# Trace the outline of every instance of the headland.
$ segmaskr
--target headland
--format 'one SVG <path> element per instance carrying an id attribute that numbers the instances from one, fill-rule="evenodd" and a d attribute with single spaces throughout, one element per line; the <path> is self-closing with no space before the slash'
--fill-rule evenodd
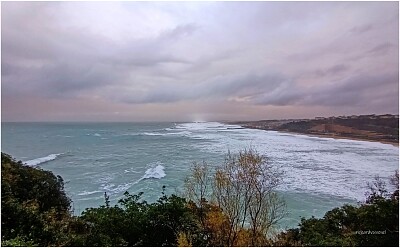
<path id="1" fill-rule="evenodd" d="M 309 135 L 313 136 L 346 139 L 370 141 L 379 142 L 399 146 L 399 115 L 390 115 L 392 114 L 378 115 L 372 114 L 370 115 L 334 116 L 328 117 L 316 117 L 313 119 L 294 119 L 272 120 L 246 121 L 232 121 L 226 123 L 239 125 L 246 128 L 260 129 Z"/>

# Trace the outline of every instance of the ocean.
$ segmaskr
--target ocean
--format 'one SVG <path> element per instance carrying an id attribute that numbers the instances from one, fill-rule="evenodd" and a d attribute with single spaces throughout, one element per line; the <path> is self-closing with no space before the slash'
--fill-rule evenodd
<path id="1" fill-rule="evenodd" d="M 193 163 L 205 161 L 213 167 L 222 163 L 227 152 L 235 153 L 242 149 L 252 147 L 268 157 L 269 162 L 279 166 L 285 173 L 277 192 L 286 200 L 288 214 L 281 222 L 282 229 L 296 227 L 302 217 L 321 217 L 330 209 L 341 206 L 346 203 L 353 204 L 364 200 L 368 182 L 372 182 L 377 174 L 387 180 L 399 167 L 399 148 L 392 145 L 373 142 L 313 137 L 304 135 L 242 128 L 238 126 L 212 122 L 198 122 L 196 123 L 2 123 L 1 138 L 2 151 L 29 165 L 41 167 L 63 177 L 67 194 L 72 199 L 74 214 L 79 214 L 88 207 L 97 207 L 104 203 L 104 191 L 110 196 L 111 204 L 115 204 L 125 191 L 132 193 L 144 192 L 143 199 L 151 202 L 156 200 L 161 196 L 162 186 L 166 185 L 165 194 L 182 193 L 183 184 Z"/>

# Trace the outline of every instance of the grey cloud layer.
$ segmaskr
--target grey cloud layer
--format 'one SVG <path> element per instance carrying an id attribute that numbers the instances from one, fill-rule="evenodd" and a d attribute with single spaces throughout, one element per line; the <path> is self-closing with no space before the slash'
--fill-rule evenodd
<path id="1" fill-rule="evenodd" d="M 392 74 L 390 75 L 362 76 L 334 82 L 328 85 L 322 85 L 314 87 L 311 89 L 305 89 L 291 85 L 280 90 L 281 94 L 279 97 L 273 97 L 271 93 L 258 98 L 256 101 L 260 104 L 284 105 L 288 104 L 299 105 L 317 105 L 343 107 L 350 106 L 361 106 L 366 103 L 375 102 L 377 97 L 378 99 L 386 98 L 388 104 L 384 106 L 392 112 L 398 104 L 398 98 L 399 92 L 397 87 L 390 87 L 399 83 L 399 79 L 398 74 Z"/>
<path id="2" fill-rule="evenodd" d="M 398 3 L 391 2 L 327 3 L 292 3 L 268 2 L 246 3 L 119 3 L 23 3 L 4 2 L 2 6 L 2 93 L 5 99 L 29 96 L 72 100 L 90 98 L 119 103 L 137 105 L 151 103 L 156 104 L 201 101 L 235 102 L 250 105 L 281 106 L 306 106 L 317 105 L 331 107 L 369 109 L 372 104 L 375 110 L 398 112 L 398 44 Z"/>

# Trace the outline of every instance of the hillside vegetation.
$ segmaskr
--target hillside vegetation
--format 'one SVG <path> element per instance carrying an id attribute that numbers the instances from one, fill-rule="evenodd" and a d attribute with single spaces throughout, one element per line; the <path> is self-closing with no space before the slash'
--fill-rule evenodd
<path id="1" fill-rule="evenodd" d="M 228 154 L 224 163 L 214 170 L 205 163 L 193 165 L 191 176 L 185 182 L 185 197 L 175 195 L 167 196 L 162 188 L 158 200 L 152 204 L 141 199 L 143 193 L 135 194 L 125 193 L 116 205 L 111 206 L 106 193 L 104 205 L 87 209 L 79 216 L 72 215 L 70 209 L 71 200 L 66 196 L 62 178 L 42 169 L 27 166 L 2 153 L 1 163 L 2 197 L 1 222 L 2 246 L 398 246 L 398 211 L 398 190 L 392 193 L 387 192 L 383 181 L 378 178 L 370 187 L 371 191 L 365 202 L 355 206 L 346 205 L 327 212 L 323 218 L 302 219 L 299 227 L 279 233 L 274 227 L 286 213 L 284 201 L 274 191 L 283 175 L 279 169 L 269 165 L 265 157 L 250 149 L 236 155 Z M 391 182 L 398 185 L 398 172 Z"/>
<path id="2" fill-rule="evenodd" d="M 243 121 L 245 122 L 232 122 L 230 123 L 242 125 L 243 127 L 267 130 L 271 130 L 309 134 L 312 134 L 331 137 L 336 137 L 360 139 L 374 141 L 386 142 L 394 144 L 398 144 L 399 140 L 399 119 L 398 115 L 362 115 L 358 116 L 321 117 L 317 117 L 313 119 L 301 119 L 279 120 Z"/>

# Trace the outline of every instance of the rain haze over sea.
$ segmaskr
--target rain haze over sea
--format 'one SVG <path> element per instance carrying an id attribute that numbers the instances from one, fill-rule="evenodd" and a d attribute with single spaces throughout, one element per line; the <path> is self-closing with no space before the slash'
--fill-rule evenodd
<path id="1" fill-rule="evenodd" d="M 270 163 L 278 165 L 285 173 L 278 191 L 285 198 L 289 214 L 282 222 L 283 227 L 295 227 L 302 217 L 322 217 L 325 212 L 346 203 L 354 204 L 365 199 L 366 186 L 378 175 L 385 179 L 394 174 L 399 162 L 399 148 L 392 145 L 372 142 L 314 137 L 276 132 L 241 128 L 235 125 L 228 125 L 216 122 L 189 122 L 187 123 L 2 123 L 2 151 L 10 154 L 18 160 L 22 160 L 29 165 L 41 167 L 63 177 L 66 191 L 73 201 L 73 206 L 77 215 L 87 207 L 96 207 L 104 203 L 104 191 L 108 194 L 113 205 L 127 191 L 134 193 L 144 192 L 143 199 L 153 201 L 161 196 L 162 186 L 165 185 L 167 194 L 182 192 L 183 180 L 188 175 L 190 166 L 195 162 L 205 161 L 214 166 L 223 162 L 225 154 L 229 151 L 234 153 L 245 148 L 252 147 L 268 157 Z"/>

